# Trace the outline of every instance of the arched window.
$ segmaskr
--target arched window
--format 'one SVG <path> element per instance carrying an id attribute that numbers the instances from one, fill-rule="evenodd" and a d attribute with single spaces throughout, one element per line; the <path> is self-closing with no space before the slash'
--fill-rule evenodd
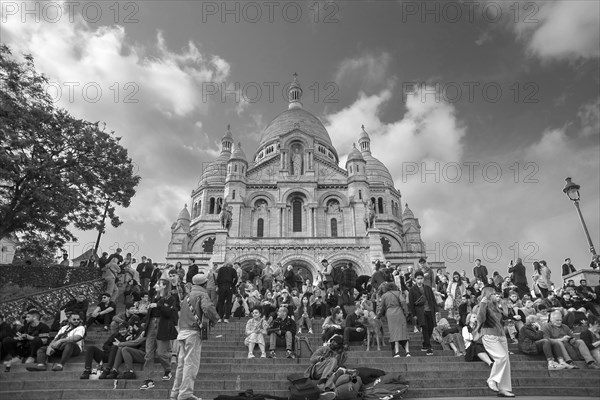
<path id="1" fill-rule="evenodd" d="M 360 172 L 360 168 L 358 164 L 356 166 L 356 172 L 359 173 Z"/>
<path id="2" fill-rule="evenodd" d="M 295 232 L 302 232 L 302 201 L 298 199 L 294 199 L 292 203 L 292 231 Z"/>
<path id="3" fill-rule="evenodd" d="M 192 214 L 192 218 L 195 218 L 197 216 L 198 210 L 198 203 L 195 203 L 193 207 Z"/>
<path id="4" fill-rule="evenodd" d="M 352 166 L 349 167 L 349 171 L 352 175 Z"/>
<path id="5" fill-rule="evenodd" d="M 394 215 L 396 215 L 395 204 L 393 200 L 391 201 L 391 205 L 392 215 L 396 216 Z"/>
<path id="6" fill-rule="evenodd" d="M 378 198 L 378 203 L 379 213 L 382 214 L 384 213 L 383 204 L 383 198 L 379 197 L 381 198 Z"/>
<path id="7" fill-rule="evenodd" d="M 377 212 L 377 200 L 374 196 L 373 198 L 372 196 L 371 201 L 372 202 L 374 211 Z"/>
<path id="8" fill-rule="evenodd" d="M 216 214 L 220 214 L 222 210 L 222 207 L 223 199 L 219 197 L 218 199 L 217 197 L 216 208 Z"/>
<path id="9" fill-rule="evenodd" d="M 387 238 L 383 237 L 380 238 L 383 250 L 383 253 L 389 253 L 391 248 L 391 244 L 389 240 Z"/>
<path id="10" fill-rule="evenodd" d="M 215 198 L 211 197 L 209 201 L 210 201 L 209 206 L 209 214 L 214 214 L 215 212 Z"/>
<path id="11" fill-rule="evenodd" d="M 261 218 L 259 218 L 257 222 L 257 237 L 263 237 L 264 235 L 264 220 Z"/>
<path id="12" fill-rule="evenodd" d="M 331 237 L 338 237 L 337 223 L 337 219 L 333 218 L 332 218 L 330 223 L 331 225 Z"/>
<path id="13" fill-rule="evenodd" d="M 238 168 L 237 164 L 235 164 L 234 167 L 234 172 L 237 172 Z"/>
<path id="14" fill-rule="evenodd" d="M 358 194 L 359 200 L 362 200 L 362 190 L 359 190 Z"/>
<path id="15" fill-rule="evenodd" d="M 201 215 L 202 211 L 202 202 L 200 199 L 197 204 L 197 216 Z"/>
<path id="16" fill-rule="evenodd" d="M 212 237 L 205 239 L 202 246 L 203 248 L 204 253 L 212 254 L 214 250 L 214 244 L 217 238 L 213 237 Z"/>

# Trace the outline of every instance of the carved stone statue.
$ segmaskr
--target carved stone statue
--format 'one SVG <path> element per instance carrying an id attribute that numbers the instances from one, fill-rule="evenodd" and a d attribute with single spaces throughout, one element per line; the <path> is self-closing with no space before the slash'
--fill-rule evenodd
<path id="1" fill-rule="evenodd" d="M 376 215 L 375 211 L 375 207 L 374 203 L 370 200 L 369 201 L 364 203 L 365 209 L 365 214 L 364 219 L 365 225 L 365 229 L 373 228 Z"/>
<path id="2" fill-rule="evenodd" d="M 292 174 L 296 176 L 300 176 L 302 173 L 302 156 L 299 151 L 297 147 L 292 156 L 291 162 L 292 170 Z"/>
<path id="3" fill-rule="evenodd" d="M 221 228 L 228 230 L 231 226 L 232 218 L 232 211 L 233 207 L 228 205 L 226 200 L 223 205 L 222 209 L 219 215 L 220 225 L 221 223 Z"/>

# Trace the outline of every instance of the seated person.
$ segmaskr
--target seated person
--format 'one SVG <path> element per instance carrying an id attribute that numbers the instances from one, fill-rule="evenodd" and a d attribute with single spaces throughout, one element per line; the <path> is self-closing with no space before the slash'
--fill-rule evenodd
<path id="1" fill-rule="evenodd" d="M 36 310 L 29 310 L 26 314 L 25 319 L 26 323 L 18 329 L 14 337 L 5 337 L 2 341 L 2 348 L 11 359 L 5 366 L 10 367 L 12 363 L 21 362 L 19 357 L 23 357 L 27 364 L 35 362 L 35 358 L 38 350 L 43 346 L 47 345 L 49 337 L 50 328 L 45 324 L 40 321 L 40 313 Z"/>
<path id="2" fill-rule="evenodd" d="M 276 301 L 273 296 L 272 292 L 270 290 L 266 290 L 265 294 L 260 306 L 261 310 L 261 314 L 267 319 L 273 319 L 276 315 Z"/>
<path id="3" fill-rule="evenodd" d="M 1 343 L 6 338 L 11 338 L 15 336 L 17 330 L 14 325 L 6 321 L 3 314 L 0 314 L 0 360 L 4 359 L 7 354 Z M 5 362 L 5 366 L 6 364 L 9 362 Z"/>
<path id="4" fill-rule="evenodd" d="M 250 309 L 247 301 L 245 297 L 238 293 L 234 295 L 231 312 L 232 316 L 240 318 L 243 316 L 248 316 L 250 313 Z"/>
<path id="5" fill-rule="evenodd" d="M 120 326 L 122 324 L 130 325 L 137 322 L 140 320 L 138 316 L 135 312 L 136 311 L 136 307 L 134 303 L 126 303 L 125 306 L 125 311 L 118 314 L 113 317 L 110 326 L 110 330 L 111 334 L 117 333 Z"/>
<path id="6" fill-rule="evenodd" d="M 113 365 L 115 360 L 119 342 L 123 342 L 130 339 L 129 332 L 129 325 L 126 323 L 121 323 L 117 328 L 117 332 L 110 335 L 103 345 L 101 349 L 96 346 L 87 346 L 84 366 L 84 370 L 79 379 L 89 379 L 91 374 L 92 364 L 93 361 L 99 362 L 103 361 L 104 370 L 106 375 Z M 103 377 L 98 377 L 105 380 L 106 376 Z"/>
<path id="7" fill-rule="evenodd" d="M 549 339 L 545 338 L 538 319 L 536 315 L 530 315 L 526 318 L 526 322 L 519 332 L 519 350 L 525 354 L 536 355 L 543 352 L 548 362 L 548 370 L 558 370 L 567 368 L 565 365 L 563 349 L 558 343 Z"/>
<path id="8" fill-rule="evenodd" d="M 566 325 L 562 323 L 562 314 L 558 311 L 553 311 L 550 317 L 550 322 L 541 327 L 544 334 L 544 338 L 551 339 L 551 341 L 565 348 L 562 352 L 565 358 L 564 360 L 560 359 L 559 362 L 567 368 L 571 369 L 578 368 L 572 361 L 572 356 L 577 354 L 576 348 L 577 349 L 586 362 L 589 369 L 600 369 L 600 365 L 596 363 L 585 343 L 580 339 L 576 339 L 573 334 L 573 331 Z"/>
<path id="9" fill-rule="evenodd" d="M 297 288 L 293 288 L 290 293 L 290 298 L 291 296 L 292 303 L 294 306 L 294 311 L 298 309 L 300 305 L 300 296 Z"/>
<path id="10" fill-rule="evenodd" d="M 543 299 L 542 300 L 538 306 L 539 309 L 539 305 L 543 305 L 548 309 L 550 313 L 554 309 L 562 307 L 560 300 L 557 298 L 556 294 L 553 290 L 549 290 L 547 294 L 547 297 Z"/>
<path id="11" fill-rule="evenodd" d="M 327 307 L 323 300 L 321 296 L 317 296 L 311 306 L 314 319 L 315 318 L 325 318 L 327 315 L 326 311 Z"/>
<path id="12" fill-rule="evenodd" d="M 267 330 L 270 340 L 270 353 L 269 358 L 276 358 L 276 345 L 285 341 L 285 343 L 287 358 L 295 358 L 295 355 L 293 351 L 295 334 L 296 332 L 296 324 L 293 318 L 288 315 L 288 308 L 284 306 L 280 306 L 277 312 L 277 317 L 272 321 Z"/>
<path id="13" fill-rule="evenodd" d="M 111 371 L 106 375 L 106 379 L 135 379 L 137 378 L 133 370 L 133 362 L 141 363 L 145 363 L 145 343 L 146 341 L 145 332 L 141 325 L 135 323 L 130 326 L 131 339 L 117 344 L 118 349 L 116 354 L 114 363 Z M 120 374 L 118 372 L 120 365 L 124 363 L 126 370 Z M 102 379 L 104 372 L 98 377 Z"/>
<path id="14" fill-rule="evenodd" d="M 326 291 L 325 302 L 326 306 L 327 304 L 328 314 L 331 314 L 331 310 L 337 306 L 339 299 L 339 292 L 335 291 L 337 290 L 332 287 L 328 287 Z M 343 309 L 341 313 L 344 313 Z"/>
<path id="15" fill-rule="evenodd" d="M 108 331 L 110 323 L 115 315 L 116 311 L 116 304 L 110 299 L 110 295 L 108 293 L 104 293 L 101 295 L 101 299 L 97 306 L 85 323 L 85 328 L 88 329 L 94 322 L 98 322 L 102 324 L 105 331 Z"/>
<path id="16" fill-rule="evenodd" d="M 89 305 L 89 303 L 84 293 L 78 293 L 75 298 L 66 303 L 64 307 L 59 310 L 52 326 L 52 330 L 55 331 L 59 330 L 61 325 L 64 325 L 68 319 L 68 316 L 73 313 L 77 313 L 83 321 L 86 317 L 87 312 Z"/>
<path id="17" fill-rule="evenodd" d="M 327 382 L 339 368 L 344 366 L 347 358 L 347 354 L 344 350 L 342 335 L 333 335 L 329 341 L 319 348 L 311 355 L 310 360 L 311 364 L 304 373 L 304 376 L 312 380 L 319 380 L 317 385 L 322 392 L 328 387 Z"/>
<path id="18" fill-rule="evenodd" d="M 25 368 L 29 371 L 46 371 L 46 363 L 49 357 L 55 354 L 61 357 L 59 363 L 55 363 L 52 368 L 52 371 L 62 371 L 64 366 L 69 359 L 80 354 L 83 350 L 84 343 L 83 340 L 86 332 L 85 327 L 81 325 L 82 319 L 76 314 L 72 314 L 69 319 L 67 325 L 63 326 L 53 340 L 47 346 L 43 346 L 37 351 L 36 358 L 36 364 Z"/>
<path id="19" fill-rule="evenodd" d="M 600 319 L 594 316 L 588 316 L 588 328 L 582 331 L 580 335 L 580 339 L 585 343 L 592 356 L 595 360 L 597 364 L 600 364 Z"/>
<path id="20" fill-rule="evenodd" d="M 295 310 L 295 307 L 294 302 L 292 298 L 288 289 L 287 288 L 283 288 L 280 293 L 279 297 L 277 299 L 277 307 L 280 308 L 278 307 L 284 306 L 288 308 L 288 315 L 293 315 Z"/>
<path id="21" fill-rule="evenodd" d="M 261 295 L 260 293 L 254 285 L 250 283 L 248 283 L 246 287 L 247 301 L 249 308 L 251 309 L 259 305 L 260 305 L 261 299 Z"/>
<path id="22" fill-rule="evenodd" d="M 345 320 L 344 337 L 343 336 L 345 349 L 349 346 L 350 341 L 363 341 L 366 337 L 366 328 L 361 320 L 363 313 L 362 307 L 356 306 L 354 312 L 348 315 Z"/>
<path id="23" fill-rule="evenodd" d="M 328 342 L 331 337 L 335 334 L 338 334 L 343 336 L 345 324 L 343 317 L 342 311 L 339 307 L 335 307 L 331 309 L 331 315 L 327 317 L 324 321 L 322 325 L 322 339 L 324 343 Z"/>
<path id="24" fill-rule="evenodd" d="M 149 296 L 148 292 L 141 292 L 140 295 L 140 300 L 135 302 L 135 309 L 134 313 L 140 318 L 140 320 L 144 318 L 147 315 L 149 308 L 150 303 Z"/>
<path id="25" fill-rule="evenodd" d="M 258 307 L 254 307 L 251 312 L 251 317 L 247 322 L 245 331 L 246 337 L 244 343 L 248 348 L 248 358 L 254 358 L 254 348 L 258 343 L 261 353 L 261 358 L 266 358 L 265 343 L 264 335 L 266 335 L 269 325 L 263 316 L 261 316 L 261 312 Z"/>
<path id="26" fill-rule="evenodd" d="M 463 356 L 465 353 L 465 343 L 461 333 L 459 333 L 459 329 L 456 327 L 452 328 L 449 323 L 445 318 L 439 320 L 437 326 L 433 330 L 432 335 L 432 339 L 436 341 L 441 344 L 444 349 L 448 347 L 453 350 L 456 356 Z"/>
<path id="27" fill-rule="evenodd" d="M 580 300 L 582 307 L 596 316 L 600 316 L 595 306 L 594 303 L 597 303 L 597 296 L 593 288 L 587 286 L 587 279 L 580 279 L 580 285 L 575 290 L 575 294 Z"/>
<path id="28" fill-rule="evenodd" d="M 482 343 L 481 335 L 476 338 L 474 334 L 477 326 L 477 313 L 472 313 L 465 319 L 470 322 L 462 328 L 462 335 L 464 340 L 465 352 L 465 361 L 476 361 L 478 359 L 484 362 L 489 366 L 494 364 Z"/>
<path id="29" fill-rule="evenodd" d="M 296 314 L 296 318 L 298 329 L 298 334 L 302 334 L 302 327 L 306 326 L 309 334 L 313 334 L 312 326 L 313 318 L 313 310 L 309 303 L 309 295 L 304 295 L 302 298 L 301 303 Z"/>

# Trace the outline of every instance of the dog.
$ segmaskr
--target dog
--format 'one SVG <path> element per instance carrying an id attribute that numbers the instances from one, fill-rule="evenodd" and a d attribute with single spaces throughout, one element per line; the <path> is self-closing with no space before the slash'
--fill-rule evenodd
<path id="1" fill-rule="evenodd" d="M 381 351 L 380 341 L 385 347 L 385 343 L 383 331 L 383 325 L 381 321 L 377 319 L 375 314 L 372 311 L 367 314 L 365 313 L 361 319 L 362 324 L 366 327 L 367 334 L 366 343 L 366 351 L 370 351 L 370 346 L 376 342 L 377 346 L 377 351 Z"/>

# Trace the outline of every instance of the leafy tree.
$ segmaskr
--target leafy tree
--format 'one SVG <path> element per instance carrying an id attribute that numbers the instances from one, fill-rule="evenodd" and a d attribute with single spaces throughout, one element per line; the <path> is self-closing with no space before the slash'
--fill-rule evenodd
<path id="1" fill-rule="evenodd" d="M 115 206 L 128 207 L 141 177 L 134 174 L 134 167 L 126 149 L 119 144 L 120 138 L 99 128 L 100 123 L 76 119 L 65 110 L 56 108 L 46 90 L 47 78 L 35 70 L 34 61 L 31 55 L 26 55 L 23 62 L 14 61 L 10 50 L 5 44 L 0 47 L 0 236 L 17 235 L 26 241 L 44 240 L 51 254 L 65 242 L 77 240 L 68 228 L 71 224 L 82 231 L 99 228 L 105 205 L 109 201 L 108 213 L 111 223 L 115 228 L 122 223 L 115 211 Z"/>

